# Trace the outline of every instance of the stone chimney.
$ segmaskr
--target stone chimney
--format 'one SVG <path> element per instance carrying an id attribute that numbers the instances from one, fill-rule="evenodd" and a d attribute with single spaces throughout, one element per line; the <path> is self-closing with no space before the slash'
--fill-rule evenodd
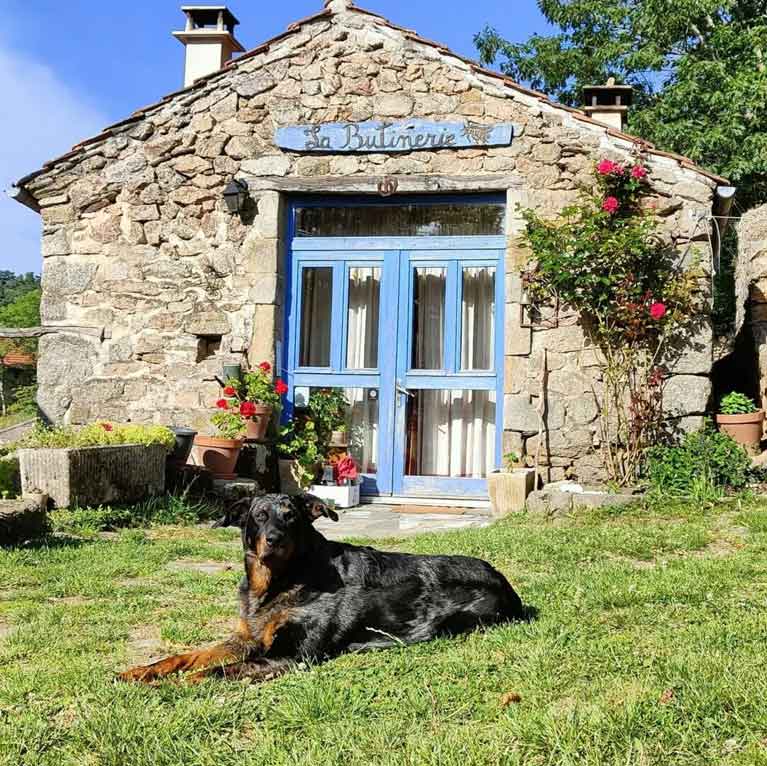
<path id="1" fill-rule="evenodd" d="M 234 35 L 234 31 L 239 22 L 226 6 L 194 6 L 181 7 L 186 16 L 186 26 L 184 31 L 173 32 L 174 37 L 180 40 L 186 49 L 185 62 L 184 87 L 189 86 L 197 79 L 221 69 L 232 57 L 234 53 L 245 51 Z"/>
<path id="2" fill-rule="evenodd" d="M 587 86 L 583 87 L 584 111 L 595 120 L 599 121 L 619 130 L 624 130 L 628 109 L 632 101 L 632 87 L 627 85 L 616 85 L 614 78 L 610 77 L 605 85 L 593 86 Z"/>

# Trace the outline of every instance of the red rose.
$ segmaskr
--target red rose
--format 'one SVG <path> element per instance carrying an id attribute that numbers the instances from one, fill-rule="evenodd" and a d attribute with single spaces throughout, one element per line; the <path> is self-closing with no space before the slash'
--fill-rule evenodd
<path id="1" fill-rule="evenodd" d="M 224 395 L 228 397 L 232 397 L 236 396 L 236 391 L 234 387 L 230 386 L 226 386 L 223 390 Z"/>
<path id="2" fill-rule="evenodd" d="M 219 399 L 216 403 L 216 407 L 223 410 L 227 410 L 229 407 L 229 405 L 226 399 Z"/>
<path id="3" fill-rule="evenodd" d="M 608 175 L 615 171 L 616 165 L 615 163 L 608 159 L 604 159 L 598 163 L 597 168 L 597 172 L 601 175 Z"/>
<path id="4" fill-rule="evenodd" d="M 640 165 L 635 165 L 631 170 L 631 176 L 636 179 L 641 179 L 647 176 L 647 169 Z"/>
<path id="5" fill-rule="evenodd" d="M 259 369 L 266 373 L 270 373 L 272 368 L 269 362 L 264 361 L 259 365 Z"/>
<path id="6" fill-rule="evenodd" d="M 278 379 L 275 385 L 275 390 L 277 394 L 281 396 L 287 393 L 289 389 L 288 385 L 282 380 Z"/>
<path id="7" fill-rule="evenodd" d="M 240 406 L 240 414 L 244 417 L 248 418 L 254 416 L 256 412 L 256 407 L 254 403 L 250 402 L 243 402 Z"/>
<path id="8" fill-rule="evenodd" d="M 651 317 L 655 320 L 659 320 L 663 318 L 667 312 L 667 309 L 664 303 L 658 302 L 654 302 L 650 308 L 650 313 Z"/>
<path id="9" fill-rule="evenodd" d="M 611 214 L 615 213 L 619 207 L 619 202 L 617 198 L 613 196 L 610 196 L 605 199 L 602 206 L 603 210 Z"/>

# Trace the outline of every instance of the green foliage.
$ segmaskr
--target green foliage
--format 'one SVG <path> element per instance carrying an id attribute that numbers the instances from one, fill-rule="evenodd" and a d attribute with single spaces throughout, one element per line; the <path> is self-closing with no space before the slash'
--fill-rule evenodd
<path id="1" fill-rule="evenodd" d="M 646 477 L 654 493 L 675 497 L 688 496 L 698 499 L 707 500 L 721 496 L 725 490 L 743 490 L 752 477 L 751 461 L 745 450 L 726 434 L 716 431 L 710 424 L 701 430 L 685 435 L 679 445 L 657 446 L 650 449 L 647 454 Z"/>
<path id="2" fill-rule="evenodd" d="M 344 390 L 339 388 L 318 389 L 311 393 L 308 405 L 308 409 L 314 422 L 321 441 L 329 443 L 332 432 L 346 429 L 346 415 L 349 407 L 349 403 L 345 396 Z"/>
<path id="3" fill-rule="evenodd" d="M 242 437 L 245 430 L 245 420 L 237 409 L 231 409 L 217 411 L 211 418 L 211 422 L 215 425 L 221 438 L 234 440 Z"/>
<path id="4" fill-rule="evenodd" d="M 162 426 L 131 424 L 116 424 L 103 422 L 90 424 L 82 427 L 65 426 L 49 427 L 38 423 L 32 433 L 22 439 L 16 446 L 20 448 L 71 448 L 128 444 L 154 445 L 159 443 L 170 452 L 175 444 L 175 436 L 170 430 Z"/>
<path id="5" fill-rule="evenodd" d="M 19 461 L 17 457 L 5 457 L 0 460 L 0 499 L 12 499 L 18 496 L 21 491 Z"/>
<path id="6" fill-rule="evenodd" d="M 701 0 L 680 3 L 669 0 L 581 0 L 543 0 L 538 4 L 554 30 L 552 34 L 534 35 L 522 43 L 507 42 L 490 26 L 474 37 L 484 63 L 500 62 L 501 70 L 570 106 L 582 105 L 582 86 L 604 83 L 610 76 L 635 87 L 635 103 L 629 113 L 629 129 L 665 150 L 681 153 L 727 178 L 739 187 L 739 198 L 744 209 L 767 198 L 767 3 L 763 0 Z"/>
<path id="7" fill-rule="evenodd" d="M 721 414 L 730 415 L 747 414 L 756 412 L 758 409 L 751 398 L 739 392 L 731 392 L 723 397 L 720 404 L 720 410 Z"/>
<path id="8" fill-rule="evenodd" d="M 41 291 L 39 287 L 34 288 L 19 295 L 10 303 L 0 306 L 0 327 L 21 328 L 38 326 L 40 322 L 40 307 Z M 4 355 L 11 351 L 35 352 L 37 345 L 37 339 L 0 339 L 0 354 Z"/>
<path id="9" fill-rule="evenodd" d="M 21 413 L 28 414 L 34 414 L 37 409 L 36 400 L 37 384 L 29 384 L 31 385 L 19 386 L 13 390 L 13 400 L 8 409 L 9 414 L 17 414 Z"/>
<path id="10" fill-rule="evenodd" d="M 40 286 L 40 278 L 31 273 L 19 275 L 7 270 L 0 270 L 0 310 L 8 304 L 12 303 L 29 292 L 39 290 Z M 4 326 L 1 321 L 0 326 Z"/>
<path id="11" fill-rule="evenodd" d="M 56 510 L 51 515 L 54 531 L 78 534 L 88 534 L 125 528 L 144 528 L 159 525 L 171 525 L 190 526 L 211 521 L 220 517 L 222 509 L 217 503 L 213 503 L 204 498 L 191 497 L 189 490 L 149 498 L 131 507 L 122 507 L 100 506 L 96 508 L 80 508 Z"/>

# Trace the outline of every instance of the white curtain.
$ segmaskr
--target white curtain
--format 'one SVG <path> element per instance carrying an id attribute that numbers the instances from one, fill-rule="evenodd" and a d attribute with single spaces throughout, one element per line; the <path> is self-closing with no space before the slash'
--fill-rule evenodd
<path id="1" fill-rule="evenodd" d="M 366 268 L 350 268 L 349 274 L 348 321 L 347 368 L 356 370 L 363 369 L 374 369 L 378 367 L 378 351 L 381 268 Z"/>
<path id="2" fill-rule="evenodd" d="M 378 460 L 379 412 L 379 400 L 377 396 L 371 396 L 370 389 L 355 388 L 345 390 L 347 399 L 350 405 L 347 415 L 347 425 L 350 438 L 350 452 L 357 462 L 362 473 L 377 474 Z"/>
<path id="3" fill-rule="evenodd" d="M 409 422 L 407 474 L 412 475 L 452 477 L 485 478 L 495 467 L 495 448 L 496 412 L 495 393 L 491 391 L 447 390 L 419 390 L 412 401 Z"/>
<path id="4" fill-rule="evenodd" d="M 446 269 L 437 267 L 429 268 L 419 267 L 415 271 L 414 288 L 413 333 L 413 349 L 412 368 L 420 370 L 441 370 L 444 366 L 444 335 L 445 311 Z"/>
<path id="5" fill-rule="evenodd" d="M 301 325 L 300 366 L 305 367 L 330 367 L 331 326 L 333 297 L 332 282 L 332 267 L 310 267 L 303 270 Z"/>
<path id="6" fill-rule="evenodd" d="M 463 273 L 462 312 L 462 360 L 461 369 L 466 370 L 491 370 L 493 365 L 495 310 L 495 268 L 481 267 L 479 268 L 464 268 Z"/>

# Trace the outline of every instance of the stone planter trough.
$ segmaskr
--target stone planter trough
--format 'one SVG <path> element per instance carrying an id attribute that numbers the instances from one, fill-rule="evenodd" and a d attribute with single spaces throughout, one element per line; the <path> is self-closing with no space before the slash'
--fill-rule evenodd
<path id="1" fill-rule="evenodd" d="M 160 445 L 118 445 L 78 448 L 46 449 L 23 449 L 19 451 L 22 491 L 25 495 L 39 493 L 46 494 L 57 508 L 96 506 L 100 504 L 137 501 L 151 495 L 161 494 L 165 487 L 165 467 L 166 449 Z"/>

